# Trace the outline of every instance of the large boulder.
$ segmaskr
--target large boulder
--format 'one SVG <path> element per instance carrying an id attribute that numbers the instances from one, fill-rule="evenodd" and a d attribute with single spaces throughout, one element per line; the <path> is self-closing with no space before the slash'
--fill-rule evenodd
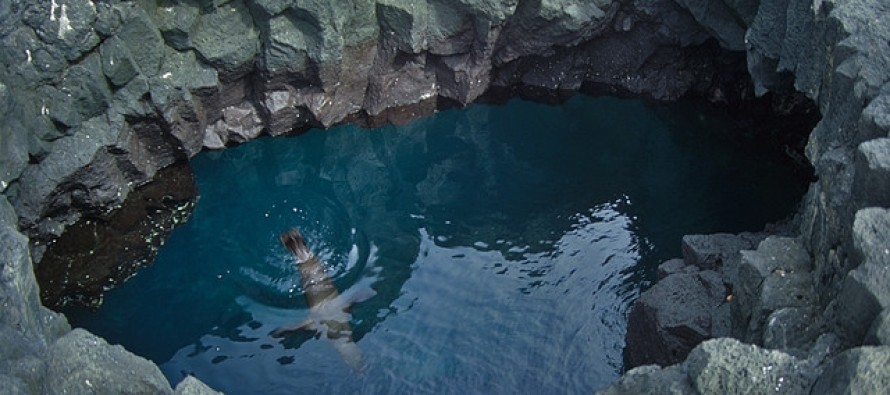
<path id="1" fill-rule="evenodd" d="M 0 342 L 3 346 L 0 350 L 0 370 L 4 386 L 0 392 L 9 393 L 40 393 L 46 367 L 47 345 L 71 329 L 64 317 L 41 306 L 38 295 L 38 290 L 28 249 L 28 239 L 15 230 L 17 219 L 13 209 L 4 196 L 0 195 Z"/>
<path id="2" fill-rule="evenodd" d="M 758 344 L 762 344 L 764 326 L 772 313 L 784 307 L 804 307 L 813 303 L 816 299 L 811 274 L 812 263 L 808 253 L 798 240 L 792 238 L 771 236 L 761 242 L 756 250 L 746 250 L 741 252 L 741 264 L 735 286 L 732 306 L 733 324 L 733 336 Z"/>
<path id="3" fill-rule="evenodd" d="M 879 208 L 868 208 L 857 211 L 853 229 L 853 244 L 858 258 L 862 263 L 855 269 L 849 272 L 837 300 L 838 308 L 834 323 L 834 329 L 843 340 L 852 345 L 859 345 L 879 313 L 890 306 L 890 233 L 890 210 Z"/>
<path id="4" fill-rule="evenodd" d="M 177 395 L 221 395 L 222 393 L 214 390 L 193 376 L 189 375 L 176 385 L 174 392 Z"/>
<path id="5" fill-rule="evenodd" d="M 816 381 L 812 389 L 812 394 L 885 394 L 890 393 L 890 347 L 886 346 L 879 347 L 861 347 L 848 350 L 831 359 L 825 367 L 823 373 Z"/>
<path id="6" fill-rule="evenodd" d="M 50 346 L 44 390 L 49 393 L 92 393 L 99 391 L 104 393 L 157 394 L 172 394 L 172 389 L 158 367 L 149 361 L 130 353 L 118 345 L 109 345 L 105 340 L 77 327 Z"/>
<path id="7" fill-rule="evenodd" d="M 259 34 L 254 24 L 249 10 L 241 0 L 227 2 L 209 13 L 205 13 L 196 18 L 190 29 L 189 40 L 190 44 L 200 55 L 207 62 L 223 72 L 232 73 L 238 76 L 249 71 L 253 68 L 254 57 L 259 52 Z"/>
<path id="8" fill-rule="evenodd" d="M 777 393 L 790 394 L 807 394 L 817 372 L 815 368 L 792 356 L 778 351 L 765 350 L 752 345 L 744 344 L 734 339 L 724 338 L 706 341 L 690 353 L 685 363 L 689 378 L 696 390 L 703 394 L 716 394 L 733 395 Z"/>
<path id="9" fill-rule="evenodd" d="M 681 248 L 684 261 L 703 270 L 715 270 L 723 272 L 732 284 L 736 275 L 741 258 L 740 251 L 754 248 L 765 238 L 764 234 L 745 233 L 735 234 L 718 233 L 706 235 L 686 235 L 682 237 Z"/>
<path id="10" fill-rule="evenodd" d="M 43 42 L 60 49 L 68 60 L 75 60 L 95 47 L 99 42 L 99 38 L 92 26 L 97 14 L 95 5 L 90 0 L 68 0 L 60 3 L 43 1 L 25 3 L 24 22 L 33 28 Z"/>
<path id="11" fill-rule="evenodd" d="M 799 359 L 783 352 L 764 349 L 728 338 L 706 340 L 689 353 L 688 358 L 682 363 L 665 368 L 649 365 L 636 368 L 629 371 L 616 382 L 597 394 L 765 394 L 771 393 L 790 394 L 809 394 L 811 386 L 821 372 L 819 366 L 820 358 Z M 838 392 L 812 392 L 821 394 Z M 874 367 L 880 371 L 876 363 Z"/>
<path id="12" fill-rule="evenodd" d="M 855 175 L 853 189 L 853 197 L 855 202 L 862 207 L 876 206 L 885 207 L 890 207 L 890 138 L 885 137 L 864 142 L 858 146 L 855 158 Z"/>
<path id="13" fill-rule="evenodd" d="M 869 345 L 881 345 L 890 346 L 890 307 L 882 311 L 874 321 L 865 339 L 864 344 Z"/>
<path id="14" fill-rule="evenodd" d="M 624 358 L 626 366 L 632 367 L 650 364 L 665 366 L 682 361 L 691 350 L 702 341 L 713 337 L 728 336 L 730 328 L 729 317 L 729 307 L 726 302 L 727 290 L 720 275 L 716 272 L 708 270 L 678 273 L 667 276 L 641 295 L 632 308 L 628 321 L 628 328 Z"/>

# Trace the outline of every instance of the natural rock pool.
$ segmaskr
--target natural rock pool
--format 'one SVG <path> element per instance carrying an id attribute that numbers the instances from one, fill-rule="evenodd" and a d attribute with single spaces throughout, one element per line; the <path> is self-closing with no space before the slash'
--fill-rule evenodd
<path id="1" fill-rule="evenodd" d="M 153 265 L 108 294 L 98 312 L 68 310 L 69 320 L 156 362 L 174 385 L 187 373 L 226 393 L 463 393 L 589 393 L 615 380 L 621 372 L 627 311 L 662 261 L 680 255 L 680 236 L 695 233 L 755 231 L 792 213 L 807 185 L 779 158 L 735 144 L 725 122 L 681 105 L 653 108 L 637 100 L 576 96 L 558 107 L 515 100 L 501 106 L 475 105 L 463 110 L 448 110 L 407 125 L 366 130 L 346 125 L 293 138 L 262 139 L 220 152 L 204 152 L 191 161 L 202 194 L 188 223 L 174 231 Z M 307 333 L 276 340 L 268 335 L 276 327 L 301 321 L 308 313 L 294 258 L 280 244 L 277 235 L 295 225 L 303 231 L 311 248 L 327 262 L 328 271 L 341 292 L 352 287 L 372 287 L 378 294 L 352 308 L 353 335 L 369 369 L 356 376 L 328 341 Z"/>

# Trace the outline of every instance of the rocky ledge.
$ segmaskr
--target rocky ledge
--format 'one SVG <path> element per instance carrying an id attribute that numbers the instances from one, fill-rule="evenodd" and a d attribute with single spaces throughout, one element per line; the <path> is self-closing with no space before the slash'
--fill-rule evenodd
<path id="1" fill-rule="evenodd" d="M 3 275 L 0 281 L 3 389 L 13 393 L 101 392 L 198 393 L 212 391 L 190 377 L 172 389 L 152 364 L 81 330 L 71 331 L 64 317 L 41 306 L 33 265 L 39 273 L 61 272 L 62 279 L 44 292 L 44 303 L 57 303 L 68 291 L 56 288 L 101 289 L 130 267 L 134 258 L 102 263 L 106 276 L 83 279 L 81 267 L 101 263 L 91 258 L 53 260 L 70 229 L 89 229 L 93 221 L 111 221 L 116 209 L 171 165 L 182 163 L 202 149 L 227 147 L 262 135 L 278 135 L 347 122 L 374 124 L 405 121 L 448 106 L 468 104 L 491 92 L 541 96 L 580 91 L 627 93 L 666 101 L 693 93 L 730 106 L 762 94 L 791 98 L 796 91 L 817 103 L 823 117 L 811 135 L 805 151 L 818 176 L 803 202 L 790 234 L 686 237 L 683 260 L 664 264 L 664 279 L 644 296 L 630 318 L 628 359 L 631 364 L 678 364 L 634 369 L 606 392 L 755 392 L 765 388 L 818 393 L 847 386 L 880 392 L 887 389 L 888 258 L 890 180 L 890 19 L 886 4 L 878 0 L 819 1 L 565 0 L 349 0 L 140 0 L 13 0 L 0 3 L 0 260 Z M 141 210 L 181 207 L 189 197 L 164 193 Z M 663 310 L 658 301 L 689 302 L 696 310 Z M 782 113 L 792 101 L 776 100 L 773 109 Z M 701 341 L 729 335 L 757 345 L 726 339 Z M 161 216 L 157 223 L 175 222 L 175 216 Z"/>

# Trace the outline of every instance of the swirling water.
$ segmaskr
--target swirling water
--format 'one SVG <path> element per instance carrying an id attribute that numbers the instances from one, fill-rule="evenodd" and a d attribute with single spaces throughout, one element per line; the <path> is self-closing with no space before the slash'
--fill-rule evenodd
<path id="1" fill-rule="evenodd" d="M 360 393 L 588 393 L 606 385 L 620 375 L 628 309 L 663 260 L 678 256 L 682 234 L 755 230 L 792 212 L 806 185 L 770 156 L 740 148 L 723 137 L 724 123 L 678 106 L 655 109 L 635 100 L 576 96 L 560 107 L 515 100 L 501 106 L 474 105 L 466 109 L 445 111 L 407 125 L 368 130 L 344 126 L 291 138 L 266 138 L 219 152 L 203 152 L 192 161 L 202 195 L 189 222 L 175 230 L 154 263 L 118 289 L 110 291 L 98 312 L 68 311 L 73 322 L 156 362 L 173 385 L 189 373 L 230 394 Z M 277 234 L 294 226 L 301 229 L 340 290 L 371 287 L 377 295 L 351 308 L 354 336 L 368 367 L 362 375 L 353 372 L 327 340 L 306 332 L 278 340 L 268 335 L 276 327 L 301 321 L 308 313 L 294 260 L 279 243 Z"/>

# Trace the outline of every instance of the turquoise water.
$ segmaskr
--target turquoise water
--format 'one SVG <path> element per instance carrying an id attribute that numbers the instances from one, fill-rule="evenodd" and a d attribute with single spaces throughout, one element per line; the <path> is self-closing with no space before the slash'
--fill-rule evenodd
<path id="1" fill-rule="evenodd" d="M 358 393 L 591 393 L 618 377 L 629 305 L 651 281 L 658 262 L 678 256 L 682 234 L 759 229 L 791 212 L 806 186 L 774 159 L 733 145 L 722 122 L 679 106 L 652 109 L 640 101 L 579 96 L 558 107 L 515 100 L 501 106 L 476 105 L 463 110 L 448 110 L 410 124 L 370 130 L 344 126 L 291 138 L 262 139 L 223 151 L 200 153 L 192 163 L 202 193 L 190 222 L 175 230 L 153 265 L 107 296 L 99 312 L 70 311 L 71 321 L 156 362 L 173 384 L 189 373 L 230 394 Z M 282 340 L 268 336 L 275 327 L 301 321 L 308 312 L 293 259 L 278 242 L 278 234 L 296 225 L 304 232 L 312 249 L 327 262 L 328 270 L 340 290 L 372 287 L 377 295 L 352 307 L 353 334 L 368 367 L 364 374 L 355 374 L 327 340 L 304 332 Z"/>

